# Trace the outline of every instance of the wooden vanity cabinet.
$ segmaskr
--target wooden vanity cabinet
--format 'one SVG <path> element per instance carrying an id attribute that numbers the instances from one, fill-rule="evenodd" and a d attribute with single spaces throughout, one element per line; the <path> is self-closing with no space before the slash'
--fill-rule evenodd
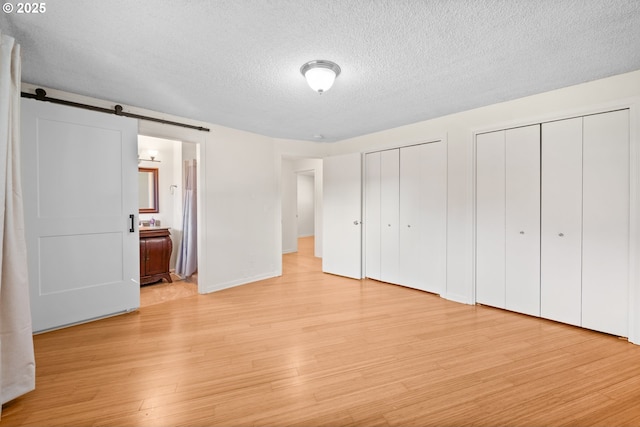
<path id="1" fill-rule="evenodd" d="M 172 281 L 169 271 L 169 265 L 172 248 L 172 244 L 169 229 L 165 228 L 150 228 L 142 227 L 140 230 L 140 284 L 143 285 L 160 281 L 165 278 L 170 284 Z"/>

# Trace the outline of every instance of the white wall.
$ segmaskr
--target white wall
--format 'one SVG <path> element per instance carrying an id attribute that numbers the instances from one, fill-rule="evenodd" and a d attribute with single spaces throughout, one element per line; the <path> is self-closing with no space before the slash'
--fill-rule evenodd
<path id="1" fill-rule="evenodd" d="M 159 212 L 151 214 L 140 214 L 140 220 L 161 219 L 161 226 L 170 227 L 174 227 L 174 201 L 169 192 L 169 185 L 174 182 L 174 177 L 175 173 L 174 166 L 174 145 L 180 142 L 163 139 L 143 136 L 139 136 L 138 141 L 138 152 L 141 158 L 148 159 L 147 150 L 154 149 L 159 152 L 156 158 L 159 162 L 141 161 L 138 166 L 146 168 L 153 168 L 158 169 L 158 175 L 159 183 L 158 187 L 159 205 Z M 177 179 L 181 178 L 178 174 Z"/>
<path id="2" fill-rule="evenodd" d="M 297 234 L 298 237 L 307 237 L 314 236 L 314 221 L 315 217 L 314 210 L 315 206 L 314 195 L 314 176 L 301 173 L 297 173 L 297 223 L 298 221 Z"/>
<path id="3" fill-rule="evenodd" d="M 282 253 L 291 253 L 297 251 L 297 232 L 296 209 L 297 204 L 296 177 L 294 170 L 294 160 L 283 158 L 281 165 L 281 208 L 282 238 Z"/>
<path id="4" fill-rule="evenodd" d="M 279 247 L 281 235 L 276 232 L 276 223 L 280 223 L 277 184 L 280 173 L 274 166 L 274 144 L 271 138 L 227 128 L 217 127 L 207 141 L 206 169 L 207 190 L 204 196 L 207 214 L 207 233 L 204 237 L 208 246 L 209 290 L 214 290 L 250 282 L 277 275 L 281 262 Z"/>

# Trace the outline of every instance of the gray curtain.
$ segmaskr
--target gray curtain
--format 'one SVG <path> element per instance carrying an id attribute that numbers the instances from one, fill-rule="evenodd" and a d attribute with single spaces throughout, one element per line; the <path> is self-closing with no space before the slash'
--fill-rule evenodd
<path id="1" fill-rule="evenodd" d="M 1 404 L 7 402 L 35 388 L 35 365 L 29 297 L 29 284 L 27 274 L 27 261 L 20 168 L 20 84 L 21 74 L 20 47 L 14 39 L 0 33 L 0 225 L 0 300 L 0 396 Z"/>
<path id="2" fill-rule="evenodd" d="M 188 277 L 197 271 L 197 178 L 196 159 L 184 162 L 183 194 L 183 234 L 177 257 L 176 268 L 176 274 L 182 277 Z"/>

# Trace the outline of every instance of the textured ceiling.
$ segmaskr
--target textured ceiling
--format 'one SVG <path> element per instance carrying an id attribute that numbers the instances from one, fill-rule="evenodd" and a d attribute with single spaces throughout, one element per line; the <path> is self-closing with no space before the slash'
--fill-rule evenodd
<path id="1" fill-rule="evenodd" d="M 0 29 L 18 40 L 23 50 L 22 81 L 275 137 L 308 140 L 323 134 L 323 141 L 335 141 L 553 89 L 640 69 L 640 1 L 636 0 L 286 0 L 241 1 L 119 0 L 101 1 L 61 0 L 46 2 L 46 12 L 38 15 L 0 13 Z M 320 97 L 307 86 L 298 69 L 312 59 L 327 59 L 338 63 L 343 70 L 332 89 Z"/>

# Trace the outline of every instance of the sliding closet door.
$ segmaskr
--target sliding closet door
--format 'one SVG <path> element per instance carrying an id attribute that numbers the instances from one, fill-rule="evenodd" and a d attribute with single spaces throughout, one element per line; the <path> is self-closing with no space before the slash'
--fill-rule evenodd
<path id="1" fill-rule="evenodd" d="M 365 276 L 377 280 L 381 280 L 380 266 L 381 260 L 381 227 L 380 216 L 381 205 L 380 201 L 381 193 L 381 183 L 380 168 L 381 152 L 371 153 L 365 155 L 365 216 L 364 220 L 365 236 Z"/>
<path id="2" fill-rule="evenodd" d="M 582 117 L 552 122 L 542 124 L 542 194 L 541 277 L 541 317 L 575 325 L 581 325 L 582 251 Z"/>
<path id="3" fill-rule="evenodd" d="M 476 156 L 477 162 L 476 177 L 476 302 L 501 308 L 505 308 L 505 131 L 499 131 L 477 135 L 476 140 Z"/>
<path id="4" fill-rule="evenodd" d="M 391 283 L 399 284 L 399 173 L 399 149 L 381 151 L 381 280 Z"/>
<path id="5" fill-rule="evenodd" d="M 613 112 L 588 116 L 584 117 L 583 158 L 583 250 L 582 293 L 582 326 L 588 328 L 622 336 L 628 336 L 628 286 L 629 222 L 629 110 L 622 110 Z"/>

